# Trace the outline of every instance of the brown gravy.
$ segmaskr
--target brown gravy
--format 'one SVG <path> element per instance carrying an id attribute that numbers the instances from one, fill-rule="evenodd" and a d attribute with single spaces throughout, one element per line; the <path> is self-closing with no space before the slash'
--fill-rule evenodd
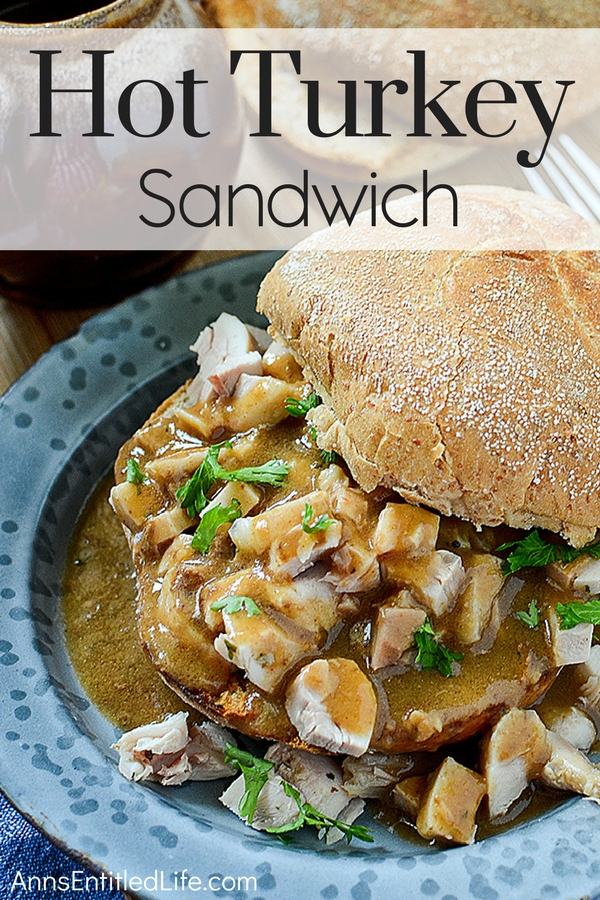
<path id="1" fill-rule="evenodd" d="M 113 483 L 112 474 L 102 480 L 89 500 L 77 524 L 72 540 L 65 573 L 63 599 L 67 646 L 74 667 L 91 701 L 114 724 L 125 731 L 149 722 L 169 713 L 188 708 L 163 682 L 146 657 L 138 638 L 135 610 L 136 589 L 131 556 L 121 525 L 108 503 L 108 495 Z"/>

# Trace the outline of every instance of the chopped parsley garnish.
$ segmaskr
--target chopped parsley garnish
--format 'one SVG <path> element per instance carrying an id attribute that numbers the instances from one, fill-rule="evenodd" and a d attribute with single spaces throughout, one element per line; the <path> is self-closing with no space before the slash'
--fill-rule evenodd
<path id="1" fill-rule="evenodd" d="M 128 458 L 126 466 L 126 482 L 141 485 L 145 483 L 149 480 L 148 479 L 136 459 L 132 458 Z"/>
<path id="2" fill-rule="evenodd" d="M 203 554 L 207 552 L 214 538 L 219 527 L 223 524 L 232 522 L 241 516 L 240 502 L 234 497 L 230 506 L 224 507 L 218 504 L 210 508 L 203 514 L 199 524 L 196 529 L 192 538 L 191 547 Z"/>
<path id="3" fill-rule="evenodd" d="M 221 442 L 210 447 L 202 463 L 187 482 L 176 491 L 176 497 L 191 517 L 201 513 L 208 503 L 208 493 L 216 481 L 233 481 L 249 483 L 263 483 L 275 486 L 281 485 L 289 471 L 289 467 L 282 461 L 274 459 L 262 465 L 242 468 L 235 470 L 227 470 L 220 465 L 218 458 L 222 446 L 232 447 L 229 442 Z"/>
<path id="4" fill-rule="evenodd" d="M 252 824 L 260 792 L 268 780 L 269 773 L 274 767 L 273 763 L 255 756 L 227 742 L 224 760 L 229 763 L 244 776 L 245 791 L 239 805 L 239 813 L 247 820 L 248 824 Z"/>
<path id="5" fill-rule="evenodd" d="M 447 677 L 452 675 L 452 662 L 461 660 L 464 655 L 449 650 L 438 642 L 436 633 L 428 620 L 413 634 L 418 650 L 416 662 L 420 663 L 423 669 L 437 669 L 442 674 Z"/>
<path id="6" fill-rule="evenodd" d="M 299 810 L 298 817 L 292 822 L 285 825 L 266 829 L 267 832 L 282 835 L 298 830 L 306 825 L 311 825 L 319 829 L 323 829 L 327 832 L 332 828 L 338 828 L 345 836 L 349 844 L 353 837 L 366 842 L 373 842 L 374 838 L 365 826 L 345 823 L 339 820 L 331 818 L 321 813 L 309 803 L 302 803 L 301 794 L 289 783 L 283 780 L 283 788 L 287 796 L 293 798 L 297 804 Z"/>
<path id="7" fill-rule="evenodd" d="M 600 598 L 584 602 L 570 602 L 565 604 L 557 603 L 556 608 L 556 612 L 560 620 L 560 626 L 561 630 L 567 630 L 572 628 L 579 624 L 583 623 L 595 625 L 600 625 Z"/>
<path id="8" fill-rule="evenodd" d="M 519 619 L 531 628 L 536 628 L 539 623 L 539 614 L 534 599 L 530 603 L 528 611 L 524 610 L 521 610 L 516 613 L 517 618 Z"/>
<path id="9" fill-rule="evenodd" d="M 305 416 L 309 410 L 314 409 L 322 403 L 322 399 L 315 393 L 311 393 L 306 398 L 299 400 L 290 397 L 286 399 L 284 403 L 286 411 L 293 417 L 298 418 Z"/>
<path id="10" fill-rule="evenodd" d="M 245 791 L 239 805 L 239 814 L 247 820 L 248 824 L 252 824 L 260 792 L 268 780 L 270 771 L 274 768 L 274 764 L 227 743 L 224 760 L 243 774 Z M 308 824 L 327 831 L 336 826 L 346 837 L 349 843 L 353 837 L 366 842 L 373 842 L 374 839 L 366 827 L 342 822 L 324 815 L 308 803 L 303 803 L 299 791 L 288 782 L 282 780 L 283 788 L 287 796 L 293 798 L 297 804 L 299 812 L 297 817 L 293 822 L 279 827 L 267 828 L 267 832 L 283 836 Z"/>
<path id="11" fill-rule="evenodd" d="M 223 611 L 230 614 L 238 612 L 243 609 L 249 616 L 259 615 L 261 611 L 255 601 L 250 597 L 239 595 L 232 595 L 214 602 L 209 608 L 215 611 Z"/>
<path id="12" fill-rule="evenodd" d="M 321 450 L 321 456 L 323 464 L 328 466 L 338 461 L 338 454 L 334 451 Z"/>
<path id="13" fill-rule="evenodd" d="M 329 528 L 329 526 L 333 524 L 335 520 L 329 518 L 325 513 L 319 516 L 312 525 L 309 524 L 313 514 L 313 508 L 310 504 L 306 503 L 302 520 L 302 528 L 305 533 L 312 534 L 319 531 L 323 531 Z"/>
<path id="14" fill-rule="evenodd" d="M 579 549 L 567 545 L 551 543 L 541 537 L 538 530 L 533 530 L 523 538 L 519 540 L 502 544 L 497 550 L 501 551 L 512 548 L 511 552 L 503 564 L 502 571 L 506 575 L 516 572 L 525 567 L 541 567 L 556 562 L 568 563 L 583 555 L 588 555 L 596 559 L 600 559 L 600 542 Z"/>

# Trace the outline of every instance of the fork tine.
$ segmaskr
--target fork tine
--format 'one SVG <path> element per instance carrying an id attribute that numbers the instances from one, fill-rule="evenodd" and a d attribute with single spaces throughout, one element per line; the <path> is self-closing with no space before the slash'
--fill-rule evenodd
<path id="1" fill-rule="evenodd" d="M 559 136 L 559 141 L 567 153 L 575 161 L 579 168 L 586 176 L 600 195 L 600 168 L 569 135 L 563 134 Z"/>
<path id="2" fill-rule="evenodd" d="M 552 160 L 557 166 L 579 196 L 592 211 L 598 220 L 600 220 L 600 199 L 590 185 L 575 168 L 572 163 L 555 148 L 549 146 L 548 153 Z"/>
<path id="3" fill-rule="evenodd" d="M 572 188 L 567 179 L 552 159 L 546 158 L 541 165 L 543 169 L 552 183 L 562 195 L 567 204 L 581 215 L 588 221 L 593 222 L 597 221 L 592 213 L 586 204 L 577 192 Z"/>
<path id="4" fill-rule="evenodd" d="M 550 199 L 557 199 L 556 196 L 536 170 L 523 168 L 523 173 L 533 192 L 540 196 Z"/>

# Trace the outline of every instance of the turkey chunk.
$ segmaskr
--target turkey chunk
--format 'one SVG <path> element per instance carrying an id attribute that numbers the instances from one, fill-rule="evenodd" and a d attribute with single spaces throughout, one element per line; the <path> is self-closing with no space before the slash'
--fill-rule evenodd
<path id="1" fill-rule="evenodd" d="M 506 813 L 511 805 L 527 787 L 530 781 L 539 775 L 550 756 L 550 746 L 547 739 L 547 731 L 537 713 L 531 710 L 513 709 L 506 713 L 494 727 L 484 743 L 482 757 L 483 769 L 487 785 L 490 818 L 493 819 Z"/>
<path id="2" fill-rule="evenodd" d="M 241 374 L 262 375 L 262 357 L 254 337 L 247 328 L 238 318 L 227 313 L 222 313 L 216 321 L 202 331 L 196 341 L 190 348 L 198 357 L 199 372 L 188 387 L 187 394 L 190 405 L 220 397 L 232 395 Z"/>
<path id="3" fill-rule="evenodd" d="M 249 680 L 266 692 L 274 692 L 290 667 L 305 655 L 309 650 L 314 649 L 314 640 L 295 634 L 291 634 L 267 614 L 250 615 L 244 609 L 234 613 L 223 612 L 224 633 L 218 635 L 214 642 L 215 649 L 224 659 L 244 670 Z"/>
<path id="4" fill-rule="evenodd" d="M 388 503 L 379 516 L 377 527 L 373 539 L 373 546 L 378 555 L 393 552 L 409 557 L 417 558 L 434 552 L 437 539 L 440 520 L 438 515 L 408 504 Z"/>
<path id="5" fill-rule="evenodd" d="M 221 612 L 211 609 L 214 603 L 229 596 L 249 596 L 263 609 L 275 611 L 279 621 L 285 623 L 281 616 L 292 621 L 289 624 L 317 636 L 322 637 L 321 632 L 331 630 L 338 618 L 338 607 L 339 597 L 331 587 L 311 572 L 292 580 L 280 582 L 274 580 L 267 574 L 255 569 L 246 569 L 231 575 L 212 581 L 203 588 L 201 594 L 202 613 L 209 627 L 216 629 L 221 625 L 222 617 Z"/>
<path id="6" fill-rule="evenodd" d="M 549 630 L 555 665 L 560 666 L 584 663 L 589 659 L 593 634 L 593 624 L 581 623 L 570 629 L 561 629 L 558 617 L 554 611 L 550 609 L 546 619 Z"/>
<path id="7" fill-rule="evenodd" d="M 285 792 L 283 779 L 273 770 L 268 773 L 268 778 L 260 791 L 251 822 L 240 811 L 240 804 L 246 791 L 244 775 L 240 775 L 219 798 L 221 803 L 248 824 L 255 830 L 265 830 L 271 828 L 278 828 L 290 824 L 298 818 L 298 806 L 295 799 Z"/>
<path id="8" fill-rule="evenodd" d="M 138 485 L 127 481 L 123 481 L 111 489 L 109 501 L 113 509 L 123 524 L 132 532 L 137 532 L 143 525 L 148 514 L 148 499 L 146 495 L 142 494 Z"/>
<path id="9" fill-rule="evenodd" d="M 144 466 L 147 474 L 155 478 L 159 478 L 168 484 L 179 483 L 190 478 L 205 459 L 207 452 L 207 448 L 189 448 L 153 458 Z"/>
<path id="10" fill-rule="evenodd" d="M 414 632 L 424 624 L 426 619 L 426 612 L 422 609 L 398 606 L 391 604 L 385 604 L 378 609 L 371 649 L 371 667 L 375 670 L 397 663 L 404 652 L 414 645 Z"/>
<path id="11" fill-rule="evenodd" d="M 342 539 L 342 523 L 336 520 L 330 520 L 328 527 L 309 534 L 303 529 L 301 523 L 296 525 L 283 535 L 271 545 L 269 556 L 269 567 L 274 573 L 287 575 L 293 578 L 303 572 L 328 553 L 339 546 Z M 311 523 L 315 520 L 314 514 Z"/>
<path id="12" fill-rule="evenodd" d="M 582 710 L 574 706 L 566 706 L 547 709 L 541 708 L 540 714 L 545 726 L 580 750 L 588 752 L 596 738 L 596 728 L 591 718 Z"/>
<path id="13" fill-rule="evenodd" d="M 582 681 L 581 694 L 584 699 L 586 705 L 597 711 L 600 707 L 600 644 L 597 644 L 592 647 L 587 661 L 577 666 L 577 674 Z"/>
<path id="14" fill-rule="evenodd" d="M 368 752 L 359 758 L 347 757 L 343 761 L 344 789 L 349 795 L 364 798 L 382 798 L 389 794 L 390 788 L 397 782 L 398 778 L 410 771 L 413 763 L 411 755 L 406 754 L 388 755 L 375 752 Z"/>
<path id="15" fill-rule="evenodd" d="M 239 378 L 233 395 L 233 399 L 227 421 L 228 428 L 232 431 L 241 432 L 263 425 L 276 425 L 288 416 L 284 401 L 290 397 L 301 398 L 301 388 L 297 389 L 285 381 L 268 376 L 254 375 L 242 373 Z"/>
<path id="16" fill-rule="evenodd" d="M 212 723 L 194 724 L 188 729 L 186 712 L 179 712 L 160 721 L 141 726 L 123 734 L 114 747 L 119 753 L 119 770 L 127 779 L 135 781 L 148 780 L 168 785 L 179 784 L 187 780 L 212 780 L 233 775 L 235 770 L 225 761 L 224 756 L 227 742 L 236 744 L 231 734 L 219 726 Z"/>
<path id="17" fill-rule="evenodd" d="M 290 747 L 280 743 L 271 745 L 264 758 L 274 763 L 277 774 L 300 791 L 305 801 L 325 815 L 337 819 L 352 799 L 343 787 L 342 768 L 334 758 Z"/>
<path id="18" fill-rule="evenodd" d="M 447 757 L 438 769 L 431 775 L 417 815 L 416 823 L 419 834 L 426 839 L 441 839 L 461 844 L 471 844 L 474 840 L 476 831 L 475 816 L 485 793 L 485 782 L 482 776 L 459 764 L 451 757 Z"/>
<path id="19" fill-rule="evenodd" d="M 577 591 L 595 594 L 600 593 L 600 559 L 593 559 L 588 556 L 581 556 L 569 564 L 557 563 L 548 566 L 548 573 L 562 586 Z"/>
<path id="20" fill-rule="evenodd" d="M 229 533 L 238 550 L 259 556 L 267 550 L 291 530 L 302 523 L 306 504 L 312 506 L 314 518 L 331 513 L 327 495 L 322 491 L 315 491 L 297 499 L 278 504 L 255 516 L 240 518 L 233 523 Z"/>
<path id="21" fill-rule="evenodd" d="M 314 746 L 321 747 L 331 752 L 359 756 L 367 750 L 373 733 L 377 714 L 377 702 L 374 689 L 370 681 L 353 660 L 340 658 L 315 660 L 302 668 L 287 690 L 286 705 L 287 712 L 301 739 Z"/>
<path id="22" fill-rule="evenodd" d="M 263 357 L 263 368 L 265 373 L 279 379 L 289 382 L 302 380 L 302 370 L 290 350 L 274 340 L 265 351 Z"/>
<path id="23" fill-rule="evenodd" d="M 570 791 L 600 799 L 600 768 L 592 764 L 585 755 L 562 737 L 548 730 L 548 740 L 551 750 L 550 758 L 541 773 L 542 781 L 548 785 L 557 788 Z"/>
<path id="24" fill-rule="evenodd" d="M 445 550 L 440 550 L 419 559 L 406 559 L 395 554 L 384 559 L 383 566 L 390 579 L 410 589 L 419 603 L 432 615 L 439 616 L 448 612 L 452 609 L 459 595 L 465 586 L 466 576 L 460 556 Z"/>
<path id="25" fill-rule="evenodd" d="M 185 510 L 181 506 L 177 505 L 170 508 L 148 519 L 144 529 L 143 538 L 145 546 L 152 547 L 158 546 L 177 537 L 186 529 L 192 525 L 192 521 Z"/>
<path id="26" fill-rule="evenodd" d="M 348 528 L 348 537 L 340 547 L 332 553 L 330 570 L 324 577 L 324 581 L 328 582 L 333 585 L 338 592 L 355 593 L 372 590 L 380 584 L 380 567 L 375 553 L 371 550 Z"/>
<path id="27" fill-rule="evenodd" d="M 415 822 L 427 787 L 427 776 L 423 775 L 417 775 L 403 779 L 396 784 L 392 792 L 392 798 L 394 803 L 406 817 L 410 821 Z"/>
<path id="28" fill-rule="evenodd" d="M 455 610 L 455 633 L 461 643 L 471 645 L 479 641 L 492 618 L 494 606 L 504 582 L 501 566 L 501 560 L 490 554 L 474 554 L 471 560 L 472 564 L 466 571 L 467 578 L 466 587 L 457 602 Z"/>

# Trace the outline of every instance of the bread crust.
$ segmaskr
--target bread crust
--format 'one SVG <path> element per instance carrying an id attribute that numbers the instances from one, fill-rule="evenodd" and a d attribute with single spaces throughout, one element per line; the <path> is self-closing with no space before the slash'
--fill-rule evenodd
<path id="1" fill-rule="evenodd" d="M 384 0 L 341 0 L 335 3 L 322 0 L 207 0 L 206 7 L 221 27 L 366 27 L 377 28 L 414 27 L 494 27 L 498 28 L 531 27 L 596 27 L 598 23 L 598 12 L 595 0 L 488 0 L 446 0 L 434 2 L 430 0 L 405 0 L 401 3 L 394 3 Z"/>
<path id="2" fill-rule="evenodd" d="M 312 414 L 322 447 L 341 453 L 361 487 L 369 492 L 380 485 L 394 489 L 406 500 L 472 521 L 476 526 L 506 524 L 520 528 L 542 527 L 560 533 L 578 547 L 593 539 L 600 519 L 600 252 L 577 247 L 600 247 L 599 232 L 563 205 L 507 188 L 461 187 L 476 211 L 477 233 L 462 235 L 465 245 L 500 247 L 518 234 L 526 235 L 532 250 L 421 250 L 415 229 L 405 229 L 395 238 L 396 248 L 379 251 L 352 247 L 376 246 L 368 215 L 351 229 L 334 227 L 302 242 L 279 261 L 261 285 L 258 308 L 270 318 L 275 336 L 293 350 L 325 403 Z M 389 205 L 400 220 L 411 198 Z"/>

